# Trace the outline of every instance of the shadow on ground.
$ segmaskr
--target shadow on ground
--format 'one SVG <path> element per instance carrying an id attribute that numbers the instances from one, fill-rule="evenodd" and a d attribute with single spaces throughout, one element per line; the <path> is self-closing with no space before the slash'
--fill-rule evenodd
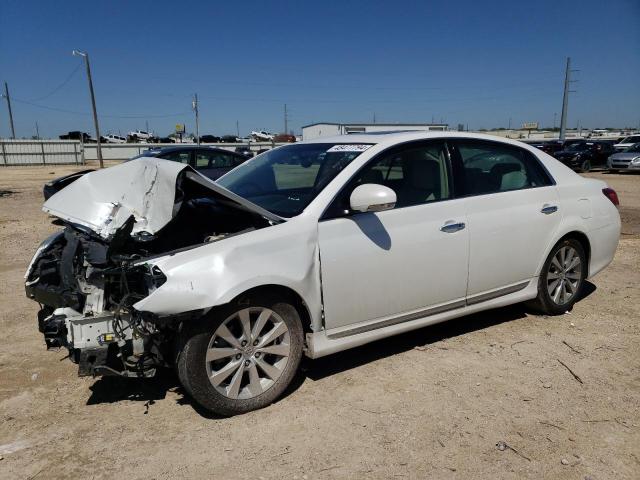
<path id="1" fill-rule="evenodd" d="M 301 370 L 281 398 L 285 397 L 295 392 L 308 378 L 314 381 L 361 366 L 365 364 L 407 351 L 419 346 L 427 345 L 526 317 L 529 311 L 523 304 L 509 306 L 477 313 L 373 342 L 369 344 L 315 360 L 303 359 Z M 92 393 L 88 400 L 87 405 L 118 402 L 127 400 L 145 402 L 145 414 L 156 401 L 164 399 L 169 390 L 180 394 L 178 404 L 191 406 L 201 416 L 208 419 L 216 419 L 220 417 L 209 412 L 194 402 L 181 386 L 177 377 L 172 369 L 159 369 L 155 377 L 148 379 L 132 379 L 113 376 L 101 377 L 90 387 Z M 591 282 L 585 282 L 580 300 L 586 298 L 597 289 Z"/>

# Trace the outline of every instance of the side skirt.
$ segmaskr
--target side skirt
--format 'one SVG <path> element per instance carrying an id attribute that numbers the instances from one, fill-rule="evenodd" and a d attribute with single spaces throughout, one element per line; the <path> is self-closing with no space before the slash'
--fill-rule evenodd
<path id="1" fill-rule="evenodd" d="M 398 334 L 491 308 L 495 308 L 521 302 L 533 298 L 537 295 L 537 276 L 530 280 L 490 292 L 470 297 L 465 300 L 456 301 L 404 314 L 398 316 L 350 326 L 307 334 L 307 346 L 306 355 L 311 358 L 317 358 L 361 345 L 383 338 Z"/>

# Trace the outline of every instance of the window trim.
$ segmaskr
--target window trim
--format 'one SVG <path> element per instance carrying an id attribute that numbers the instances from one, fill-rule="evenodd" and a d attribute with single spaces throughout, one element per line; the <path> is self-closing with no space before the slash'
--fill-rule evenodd
<path id="1" fill-rule="evenodd" d="M 460 193 L 459 198 L 465 198 L 500 194 L 504 194 L 526 190 L 556 186 L 557 184 L 554 178 L 544 164 L 540 160 L 535 153 L 525 148 L 508 143 L 487 139 L 483 139 L 464 137 L 454 137 L 448 138 L 452 165 L 454 170 L 454 177 L 459 179 Z M 467 191 L 466 176 L 463 159 L 458 147 L 460 142 L 473 142 L 481 144 L 488 144 L 511 148 L 525 152 L 539 167 L 549 183 L 545 185 L 523 187 L 518 189 L 480 193 L 471 193 Z"/>
<path id="2" fill-rule="evenodd" d="M 448 198 L 440 199 L 436 199 L 424 203 L 399 207 L 394 206 L 390 211 L 400 210 L 443 202 L 453 200 L 460 197 L 457 191 L 457 186 L 454 180 L 454 169 L 452 164 L 451 151 L 448 138 L 439 138 L 412 140 L 392 145 L 377 153 L 362 166 L 347 180 L 326 205 L 319 218 L 319 222 L 327 221 L 351 217 L 363 212 L 352 212 L 339 216 L 334 216 L 328 217 L 327 213 L 336 201 L 351 184 L 353 180 L 364 170 L 374 163 L 378 161 L 384 156 L 392 154 L 396 151 L 433 143 L 442 143 L 445 156 L 445 161 L 444 163 L 447 174 L 447 181 L 450 194 Z"/>

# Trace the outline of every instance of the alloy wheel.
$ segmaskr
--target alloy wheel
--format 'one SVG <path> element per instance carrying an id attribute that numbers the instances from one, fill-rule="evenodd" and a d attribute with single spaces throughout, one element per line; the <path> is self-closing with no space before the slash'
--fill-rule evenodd
<path id="1" fill-rule="evenodd" d="M 223 321 L 217 328 L 208 344 L 205 360 L 208 378 L 212 385 L 219 393 L 231 399 L 248 399 L 256 397 L 268 390 L 281 376 L 286 366 L 291 352 L 290 333 L 285 321 L 275 312 L 267 308 L 257 307 L 249 307 L 236 312 Z"/>
<path id="2" fill-rule="evenodd" d="M 582 278 L 582 264 L 581 259 L 577 251 L 572 246 L 562 246 L 556 253 L 550 263 L 546 278 L 547 282 L 547 290 L 552 301 L 558 305 L 564 305 L 570 302 L 573 297 L 577 294 Z"/>

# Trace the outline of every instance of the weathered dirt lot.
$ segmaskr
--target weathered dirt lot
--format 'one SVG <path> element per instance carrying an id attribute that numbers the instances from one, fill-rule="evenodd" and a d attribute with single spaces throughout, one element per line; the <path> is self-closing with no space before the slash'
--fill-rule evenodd
<path id="1" fill-rule="evenodd" d="M 614 263 L 594 279 L 586 294 L 570 314 L 552 318 L 530 315 L 520 306 L 486 312 L 425 329 L 314 362 L 306 361 L 304 371 L 287 397 L 263 410 L 229 419 L 211 418 L 189 402 L 171 371 L 149 381 L 129 381 L 116 378 L 78 378 L 64 351 L 46 351 L 35 321 L 37 305 L 24 297 L 22 273 L 40 240 L 57 228 L 40 209 L 42 182 L 73 170 L 69 167 L 0 168 L 0 189 L 15 192 L 0 198 L 0 478 L 129 478 L 133 479 L 208 478 L 538 478 L 603 479 L 640 478 L 640 296 L 640 175 L 589 175 L 604 179 L 617 190 L 622 200 L 623 233 Z M 511 447 L 501 451 L 495 445 L 502 441 Z M 580 378 L 580 383 L 559 361 L 563 362 Z"/>

